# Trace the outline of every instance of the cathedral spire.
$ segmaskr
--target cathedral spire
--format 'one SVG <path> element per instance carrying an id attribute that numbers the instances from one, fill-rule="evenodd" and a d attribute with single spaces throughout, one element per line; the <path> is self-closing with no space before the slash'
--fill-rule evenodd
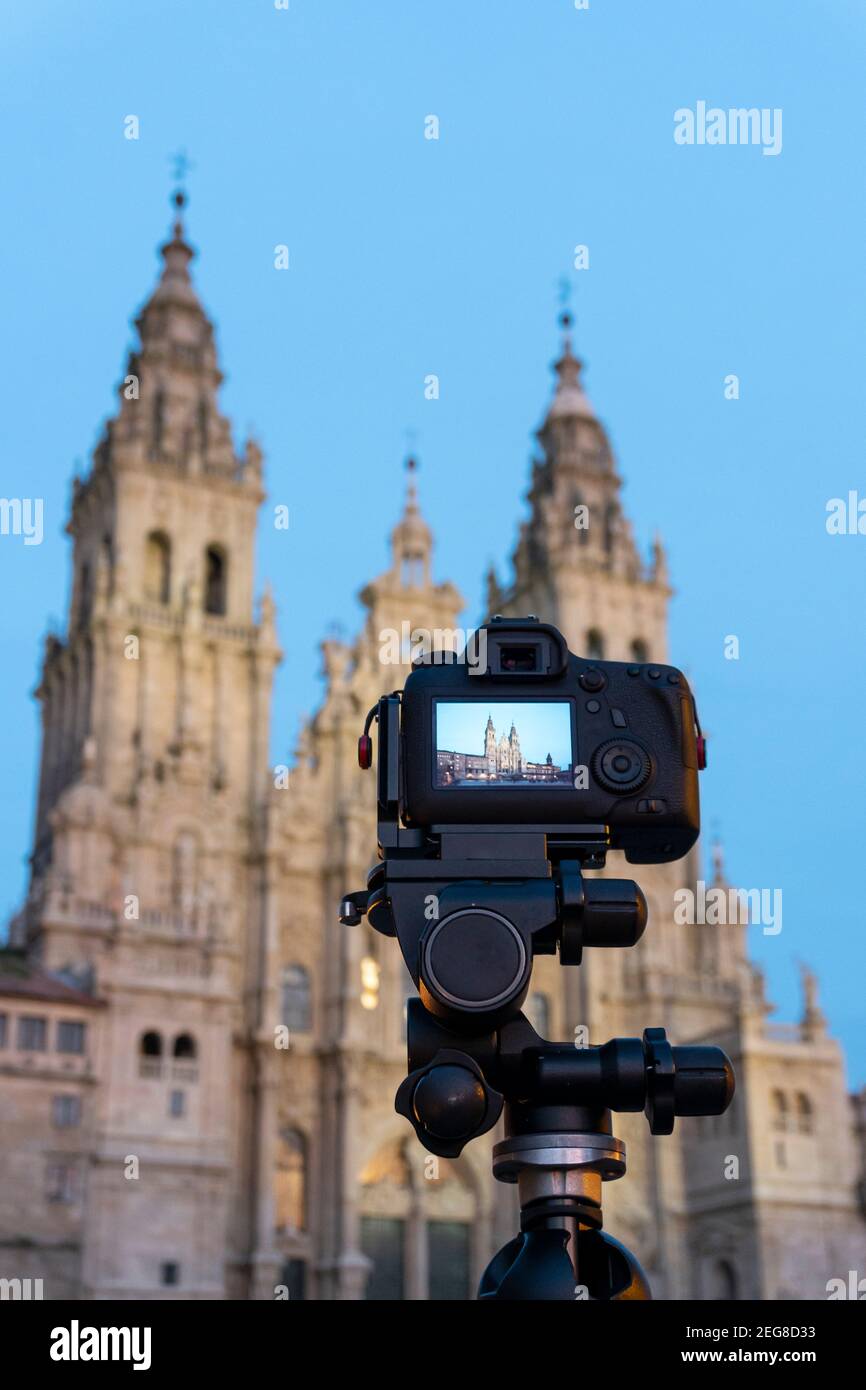
<path id="1" fill-rule="evenodd" d="M 183 213 L 188 197 L 179 188 L 172 196 L 172 202 L 176 210 L 171 237 L 161 246 L 160 251 L 164 264 L 159 283 L 149 303 L 173 301 L 194 306 L 202 312 L 200 303 L 193 287 L 188 267 L 196 254 L 186 239 Z"/>
<path id="2" fill-rule="evenodd" d="M 595 412 L 584 392 L 581 381 L 582 361 L 573 354 L 571 331 L 573 321 L 570 312 L 566 310 L 560 316 L 560 325 L 563 330 L 562 353 L 553 366 L 557 374 L 557 382 L 552 402 L 547 415 L 547 421 L 579 417 L 595 420 Z"/>
<path id="3" fill-rule="evenodd" d="M 408 477 L 403 515 L 392 532 L 391 543 L 394 570 L 404 587 L 421 587 L 430 584 L 430 566 L 433 542 L 432 534 L 421 514 L 418 502 L 415 478 L 418 466 L 415 458 L 410 455 L 405 462 Z"/>

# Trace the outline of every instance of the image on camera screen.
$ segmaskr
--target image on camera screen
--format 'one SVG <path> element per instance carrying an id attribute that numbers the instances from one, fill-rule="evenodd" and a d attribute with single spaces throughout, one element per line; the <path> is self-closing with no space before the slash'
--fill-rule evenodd
<path id="1" fill-rule="evenodd" d="M 568 701 L 519 701 L 515 702 L 443 701 L 435 702 L 435 757 L 433 782 L 434 788 L 481 786 L 494 787 L 571 787 L 573 761 L 571 707 Z"/>

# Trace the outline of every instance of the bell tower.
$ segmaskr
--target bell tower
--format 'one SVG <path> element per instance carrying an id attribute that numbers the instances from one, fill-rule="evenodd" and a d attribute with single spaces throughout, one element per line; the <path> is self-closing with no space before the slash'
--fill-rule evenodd
<path id="1" fill-rule="evenodd" d="M 134 322 L 140 339 L 129 355 L 116 412 L 105 426 L 86 476 L 75 479 L 68 530 L 73 542 L 71 598 L 66 633 L 48 636 L 39 685 L 43 735 L 31 885 L 17 938 L 38 965 L 88 984 L 103 1004 L 97 1150 L 90 1156 L 90 1222 L 83 1215 L 81 1284 L 86 1296 L 162 1297 L 161 1280 L 176 1283 L 178 1296 L 222 1296 L 228 1246 L 243 1267 L 256 1235 L 229 1223 L 244 1204 L 229 1197 L 229 1172 L 244 1173 L 244 1097 L 255 1093 L 254 1056 L 235 1042 L 260 1027 L 264 1016 L 262 954 L 268 902 L 264 879 L 271 686 L 278 653 L 270 595 L 253 612 L 254 528 L 263 496 L 261 451 L 252 440 L 237 454 L 217 396 L 222 379 L 212 327 L 190 279 L 193 252 L 183 225 L 185 195 L 178 191 L 158 284 Z M 139 1179 L 125 1180 L 123 1156 L 138 1159 Z M 171 1229 L 159 1213 L 171 1210 Z"/>
<path id="2" fill-rule="evenodd" d="M 641 558 L 619 497 L 621 485 L 608 437 L 582 387 L 582 363 L 572 350 L 570 313 L 562 314 L 563 347 L 554 367 L 557 379 L 553 398 L 537 436 L 539 450 L 533 462 L 528 498 L 531 516 L 522 526 L 513 558 L 513 580 L 501 587 L 492 571 L 488 577 L 488 616 L 498 611 L 515 615 L 538 614 L 561 629 L 575 653 L 598 658 L 622 660 L 666 660 L 666 607 L 670 595 L 664 551 L 658 539 L 648 560 Z"/>

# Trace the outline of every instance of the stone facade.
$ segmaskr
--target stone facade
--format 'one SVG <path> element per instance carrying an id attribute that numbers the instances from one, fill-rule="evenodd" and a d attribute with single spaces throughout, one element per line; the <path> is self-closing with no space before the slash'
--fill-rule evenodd
<path id="1" fill-rule="evenodd" d="M 136 321 L 140 336 L 88 476 L 75 482 L 71 518 L 73 582 L 67 632 L 47 638 L 40 687 L 43 741 L 30 889 L 0 971 L 0 1278 L 43 1278 L 45 1298 L 469 1297 L 489 1256 L 515 1229 L 514 1192 L 492 1182 L 488 1135 L 451 1163 L 426 1156 L 392 1104 L 405 1068 L 404 1005 L 413 987 L 394 943 L 336 920 L 342 891 L 362 886 L 375 855 L 375 780 L 357 769 L 356 740 L 369 707 L 408 675 L 410 646 L 399 633 L 453 634 L 464 602 L 452 584 L 433 582 L 431 534 L 420 514 L 413 480 L 391 542 L 392 566 L 362 590 L 366 621 L 354 642 L 324 641 L 325 699 L 302 731 L 291 770 L 268 768 L 271 682 L 279 654 L 269 593 L 254 612 L 252 552 L 262 491 L 262 455 L 252 440 L 238 457 L 217 399 L 221 379 L 211 327 L 191 284 L 181 197 L 159 284 Z M 658 1298 L 825 1298 L 827 1280 L 866 1267 L 862 1195 L 864 1104 L 847 1097 L 843 1059 L 819 1012 L 811 976 L 799 1025 L 771 1024 L 760 973 L 747 958 L 744 926 L 687 927 L 674 922 L 674 892 L 701 877 L 697 850 L 681 863 L 642 869 L 651 925 L 634 951 L 592 952 L 579 972 L 539 959 L 527 1012 L 548 1037 L 569 1038 L 583 1025 L 593 1043 L 663 1022 L 674 1041 L 703 1038 L 727 1046 L 740 1082 L 732 1111 L 717 1120 L 681 1120 L 674 1137 L 651 1139 L 642 1117 L 617 1116 L 614 1130 L 628 1141 L 629 1176 L 605 1188 L 606 1227 L 640 1254 Z M 623 515 L 610 444 L 586 397 L 567 336 L 532 472 L 529 506 L 507 583 L 488 576 L 489 612 L 539 615 L 562 629 L 574 650 L 615 659 L 666 660 L 667 569 L 660 541 L 645 564 Z"/>

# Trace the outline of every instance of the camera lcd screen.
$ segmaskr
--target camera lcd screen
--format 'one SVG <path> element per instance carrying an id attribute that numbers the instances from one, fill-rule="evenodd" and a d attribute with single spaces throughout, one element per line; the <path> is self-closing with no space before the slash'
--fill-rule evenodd
<path id="1" fill-rule="evenodd" d="M 569 701 L 508 701 L 494 702 L 437 700 L 434 705 L 435 741 L 433 788 L 465 787 L 573 787 L 572 710 Z"/>

